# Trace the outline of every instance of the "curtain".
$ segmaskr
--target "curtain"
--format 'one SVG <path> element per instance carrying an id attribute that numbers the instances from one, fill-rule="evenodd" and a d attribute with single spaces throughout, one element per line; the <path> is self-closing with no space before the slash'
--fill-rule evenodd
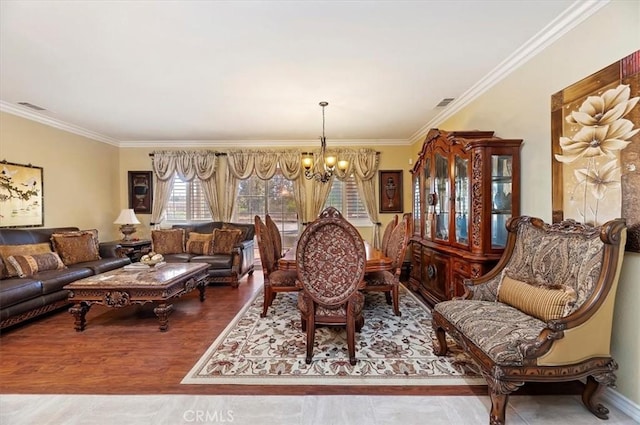
<path id="1" fill-rule="evenodd" d="M 227 151 L 227 168 L 226 179 L 223 191 L 224 196 L 223 198 L 222 215 L 221 219 L 226 222 L 230 222 L 233 216 L 237 195 L 239 180 L 243 180 L 249 178 L 254 170 L 255 156 L 252 151 Z"/>
<path id="2" fill-rule="evenodd" d="M 358 188 L 359 194 L 367 211 L 369 218 L 373 225 L 373 240 L 374 248 L 380 248 L 380 228 L 375 189 L 375 179 L 379 166 L 379 157 L 378 153 L 370 149 L 360 149 L 356 155 L 353 155 L 352 159 L 356 184 Z"/>
<path id="3" fill-rule="evenodd" d="M 152 212 L 150 222 L 152 229 L 157 229 L 163 218 L 165 210 L 169 200 L 173 187 L 173 176 L 175 169 L 175 156 L 173 152 L 160 151 L 153 153 L 152 162 L 152 168 L 154 172 L 154 180 L 153 201 Z"/>
<path id="4" fill-rule="evenodd" d="M 215 177 L 217 162 L 216 152 L 211 151 L 159 151 L 153 153 L 152 163 L 154 174 L 154 196 L 151 223 L 157 227 L 162 220 L 173 188 L 173 177 L 175 172 L 184 181 L 190 182 L 197 178 L 202 184 L 204 194 L 214 221 L 219 215 L 219 208 Z"/>
<path id="5" fill-rule="evenodd" d="M 297 150 L 293 151 L 288 151 L 280 153 L 279 163 L 283 176 L 287 179 L 293 181 L 294 191 L 294 198 L 296 207 L 296 211 L 298 219 L 298 229 L 300 232 L 302 223 L 306 220 L 305 214 L 306 210 L 306 193 L 304 183 L 304 176 L 302 172 L 301 157 L 301 152 Z"/>

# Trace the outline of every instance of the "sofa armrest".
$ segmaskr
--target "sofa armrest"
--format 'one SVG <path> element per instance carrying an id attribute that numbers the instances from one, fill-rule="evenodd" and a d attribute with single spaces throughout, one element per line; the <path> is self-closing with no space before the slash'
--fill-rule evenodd
<path id="1" fill-rule="evenodd" d="M 121 246 L 120 244 L 111 242 L 106 242 L 104 243 L 99 243 L 99 254 L 101 258 L 123 258 L 127 257 L 126 253 L 126 249 Z"/>
<path id="2" fill-rule="evenodd" d="M 232 269 L 236 272 L 238 276 L 241 276 L 253 269 L 255 259 L 254 250 L 254 239 L 241 241 L 233 248 L 232 257 Z"/>

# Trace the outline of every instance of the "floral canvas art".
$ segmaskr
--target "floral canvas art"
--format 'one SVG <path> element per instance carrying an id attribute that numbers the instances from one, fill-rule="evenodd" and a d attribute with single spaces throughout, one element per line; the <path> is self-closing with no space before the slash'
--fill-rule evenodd
<path id="1" fill-rule="evenodd" d="M 554 95 L 552 99 L 553 193 L 553 221 L 570 218 L 589 224 L 600 225 L 611 219 L 622 217 L 626 219 L 629 230 L 627 250 L 640 251 L 640 123 L 638 119 L 640 115 L 638 78 L 640 74 L 640 51 L 590 76 Z"/>
<path id="2" fill-rule="evenodd" d="M 43 212 L 43 168 L 30 165 L 24 165 L 1 161 L 0 166 L 0 227 L 25 227 L 40 226 L 44 225 Z"/>

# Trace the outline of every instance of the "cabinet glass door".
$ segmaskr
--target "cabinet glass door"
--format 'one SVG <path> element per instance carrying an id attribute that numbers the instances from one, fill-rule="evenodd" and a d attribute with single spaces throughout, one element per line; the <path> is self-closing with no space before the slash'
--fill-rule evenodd
<path id="1" fill-rule="evenodd" d="M 455 228 L 455 241 L 460 244 L 468 245 L 469 241 L 468 232 L 469 225 L 468 221 L 470 216 L 469 211 L 469 161 L 456 155 L 455 157 L 454 178 L 454 186 L 455 202 L 454 206 L 455 220 L 454 224 Z"/>
<path id="2" fill-rule="evenodd" d="M 421 229 L 421 217 L 420 198 L 421 194 L 420 183 L 420 174 L 418 173 L 413 175 L 413 233 L 416 235 L 420 235 Z"/>
<path id="3" fill-rule="evenodd" d="M 435 215 L 435 238 L 442 240 L 449 240 L 449 219 L 450 197 L 449 163 L 448 158 L 440 154 L 436 153 L 434 158 L 435 164 L 434 187 L 436 192 L 435 205 L 434 211 Z"/>
<path id="4" fill-rule="evenodd" d="M 504 248 L 506 244 L 507 233 L 505 225 L 512 215 L 512 167 L 513 159 L 511 155 L 491 155 L 491 193 L 492 197 L 491 222 L 491 244 L 494 249 Z"/>
<path id="5" fill-rule="evenodd" d="M 432 189 L 431 174 L 430 158 L 425 158 L 425 162 L 423 170 L 424 182 L 424 199 L 429 199 L 428 195 Z M 424 237 L 428 239 L 432 239 L 432 220 L 433 216 L 432 209 L 428 202 L 425 202 L 425 230 Z"/>

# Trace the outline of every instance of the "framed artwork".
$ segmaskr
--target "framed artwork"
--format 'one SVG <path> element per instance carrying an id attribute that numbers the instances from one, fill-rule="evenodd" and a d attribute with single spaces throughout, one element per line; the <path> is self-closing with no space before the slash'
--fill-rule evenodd
<path id="1" fill-rule="evenodd" d="M 554 94 L 551 99 L 552 164 L 552 203 L 553 223 L 570 218 L 579 222 L 600 225 L 611 219 L 622 217 L 626 219 L 628 229 L 626 250 L 640 253 L 640 166 L 640 54 L 640 50 L 624 58 Z"/>
<path id="2" fill-rule="evenodd" d="M 129 198 L 129 208 L 133 209 L 135 213 L 146 214 L 151 214 L 152 206 L 153 185 L 152 176 L 152 171 L 129 171 L 128 174 Z"/>
<path id="3" fill-rule="evenodd" d="M 386 170 L 388 171 L 379 170 L 379 213 L 403 213 L 403 186 L 402 182 L 403 172 L 402 170 Z"/>
<path id="4" fill-rule="evenodd" d="M 0 160 L 0 227 L 36 227 L 44 225 L 43 197 L 43 168 L 31 165 L 23 165 Z"/>

